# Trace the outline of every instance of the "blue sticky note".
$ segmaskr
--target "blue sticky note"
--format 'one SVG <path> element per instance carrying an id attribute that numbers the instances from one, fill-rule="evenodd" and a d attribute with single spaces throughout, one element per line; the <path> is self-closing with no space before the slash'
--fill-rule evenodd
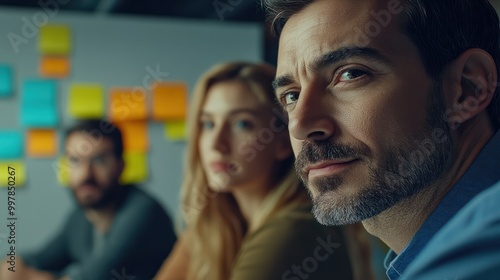
<path id="1" fill-rule="evenodd" d="M 22 149 L 24 145 L 23 136 L 20 132 L 12 131 L 8 131 L 2 130 L 4 131 L 0 131 L 0 160 L 5 159 L 17 159 L 23 157 L 23 149 Z"/>
<path id="2" fill-rule="evenodd" d="M 12 70 L 11 66 L 4 65 L 0 65 L 0 97 L 10 96 L 13 92 Z"/>
<path id="3" fill-rule="evenodd" d="M 58 123 L 57 104 L 56 100 L 57 86 L 55 81 L 51 80 L 30 80 L 25 82 L 23 88 L 21 116 L 21 122 L 23 126 L 33 128 L 41 128 L 56 127 Z"/>

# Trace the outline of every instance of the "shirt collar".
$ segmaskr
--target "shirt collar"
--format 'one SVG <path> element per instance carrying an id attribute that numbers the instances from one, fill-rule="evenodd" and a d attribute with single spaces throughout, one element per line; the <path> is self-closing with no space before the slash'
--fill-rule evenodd
<path id="1" fill-rule="evenodd" d="M 481 151 L 463 176 L 445 196 L 422 225 L 409 243 L 398 255 L 390 249 L 383 263 L 387 270 L 387 276 L 392 280 L 399 279 L 407 267 L 414 259 L 432 237 L 437 232 L 466 204 L 477 194 L 493 185 L 500 180 L 500 172 L 497 171 L 500 164 L 500 131 L 497 131 L 487 144 Z"/>

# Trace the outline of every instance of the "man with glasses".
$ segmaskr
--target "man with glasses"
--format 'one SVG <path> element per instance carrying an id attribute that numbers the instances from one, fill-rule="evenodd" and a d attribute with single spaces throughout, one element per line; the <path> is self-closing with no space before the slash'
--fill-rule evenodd
<path id="1" fill-rule="evenodd" d="M 22 255 L 22 261 L 17 260 L 17 272 L 2 271 L 5 279 L 21 279 L 25 280 L 48 279 L 95 280 L 124 279 L 151 280 L 163 261 L 168 255 L 176 239 L 170 220 L 160 204 L 139 188 L 133 186 L 120 184 L 119 179 L 124 168 L 122 136 L 118 128 L 103 120 L 84 121 L 69 129 L 66 134 L 65 155 L 70 175 L 70 190 L 78 206 L 69 216 L 61 231 L 41 250 L 35 253 Z"/>

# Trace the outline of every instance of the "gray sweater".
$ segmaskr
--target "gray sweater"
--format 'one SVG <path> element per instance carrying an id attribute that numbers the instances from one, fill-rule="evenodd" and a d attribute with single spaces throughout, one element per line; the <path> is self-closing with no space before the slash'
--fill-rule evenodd
<path id="1" fill-rule="evenodd" d="M 125 280 L 129 279 L 140 280 L 151 280 L 163 262 L 170 252 L 176 240 L 171 221 L 161 206 L 156 201 L 143 191 L 133 186 L 124 186 L 128 193 L 117 213 L 109 230 L 105 235 L 100 237 L 95 233 L 92 225 L 86 218 L 82 209 L 78 207 L 70 214 L 62 230 L 42 249 L 36 252 L 22 256 L 25 263 L 40 270 L 49 271 L 60 276 L 68 275 L 72 280 Z"/>

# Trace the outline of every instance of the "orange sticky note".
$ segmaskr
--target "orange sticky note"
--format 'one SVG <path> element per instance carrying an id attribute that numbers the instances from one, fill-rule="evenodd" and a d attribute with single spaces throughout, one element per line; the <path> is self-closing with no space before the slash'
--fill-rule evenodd
<path id="1" fill-rule="evenodd" d="M 128 152 L 143 152 L 147 151 L 149 147 L 149 143 L 148 130 L 147 122 L 124 122 L 116 124 L 122 133 L 122 136 L 124 144 L 124 150 Z"/>
<path id="2" fill-rule="evenodd" d="M 153 119 L 160 121 L 179 120 L 184 120 L 186 116 L 187 106 L 187 87 L 185 83 L 177 82 L 161 82 L 153 85 L 153 108 L 152 115 Z"/>
<path id="3" fill-rule="evenodd" d="M 43 56 L 40 61 L 39 72 L 41 76 L 51 78 L 64 78 L 69 76 L 70 70 L 70 62 L 69 57 L 61 56 Z"/>
<path id="4" fill-rule="evenodd" d="M 51 157 L 57 155 L 57 132 L 54 130 L 29 130 L 26 137 L 27 145 L 26 149 L 27 151 L 27 155 L 31 157 Z"/>
<path id="5" fill-rule="evenodd" d="M 144 89 L 139 87 L 134 88 L 114 88 L 110 90 L 109 113 L 109 117 L 112 122 L 135 121 L 142 121 L 147 119 L 146 93 Z"/>

